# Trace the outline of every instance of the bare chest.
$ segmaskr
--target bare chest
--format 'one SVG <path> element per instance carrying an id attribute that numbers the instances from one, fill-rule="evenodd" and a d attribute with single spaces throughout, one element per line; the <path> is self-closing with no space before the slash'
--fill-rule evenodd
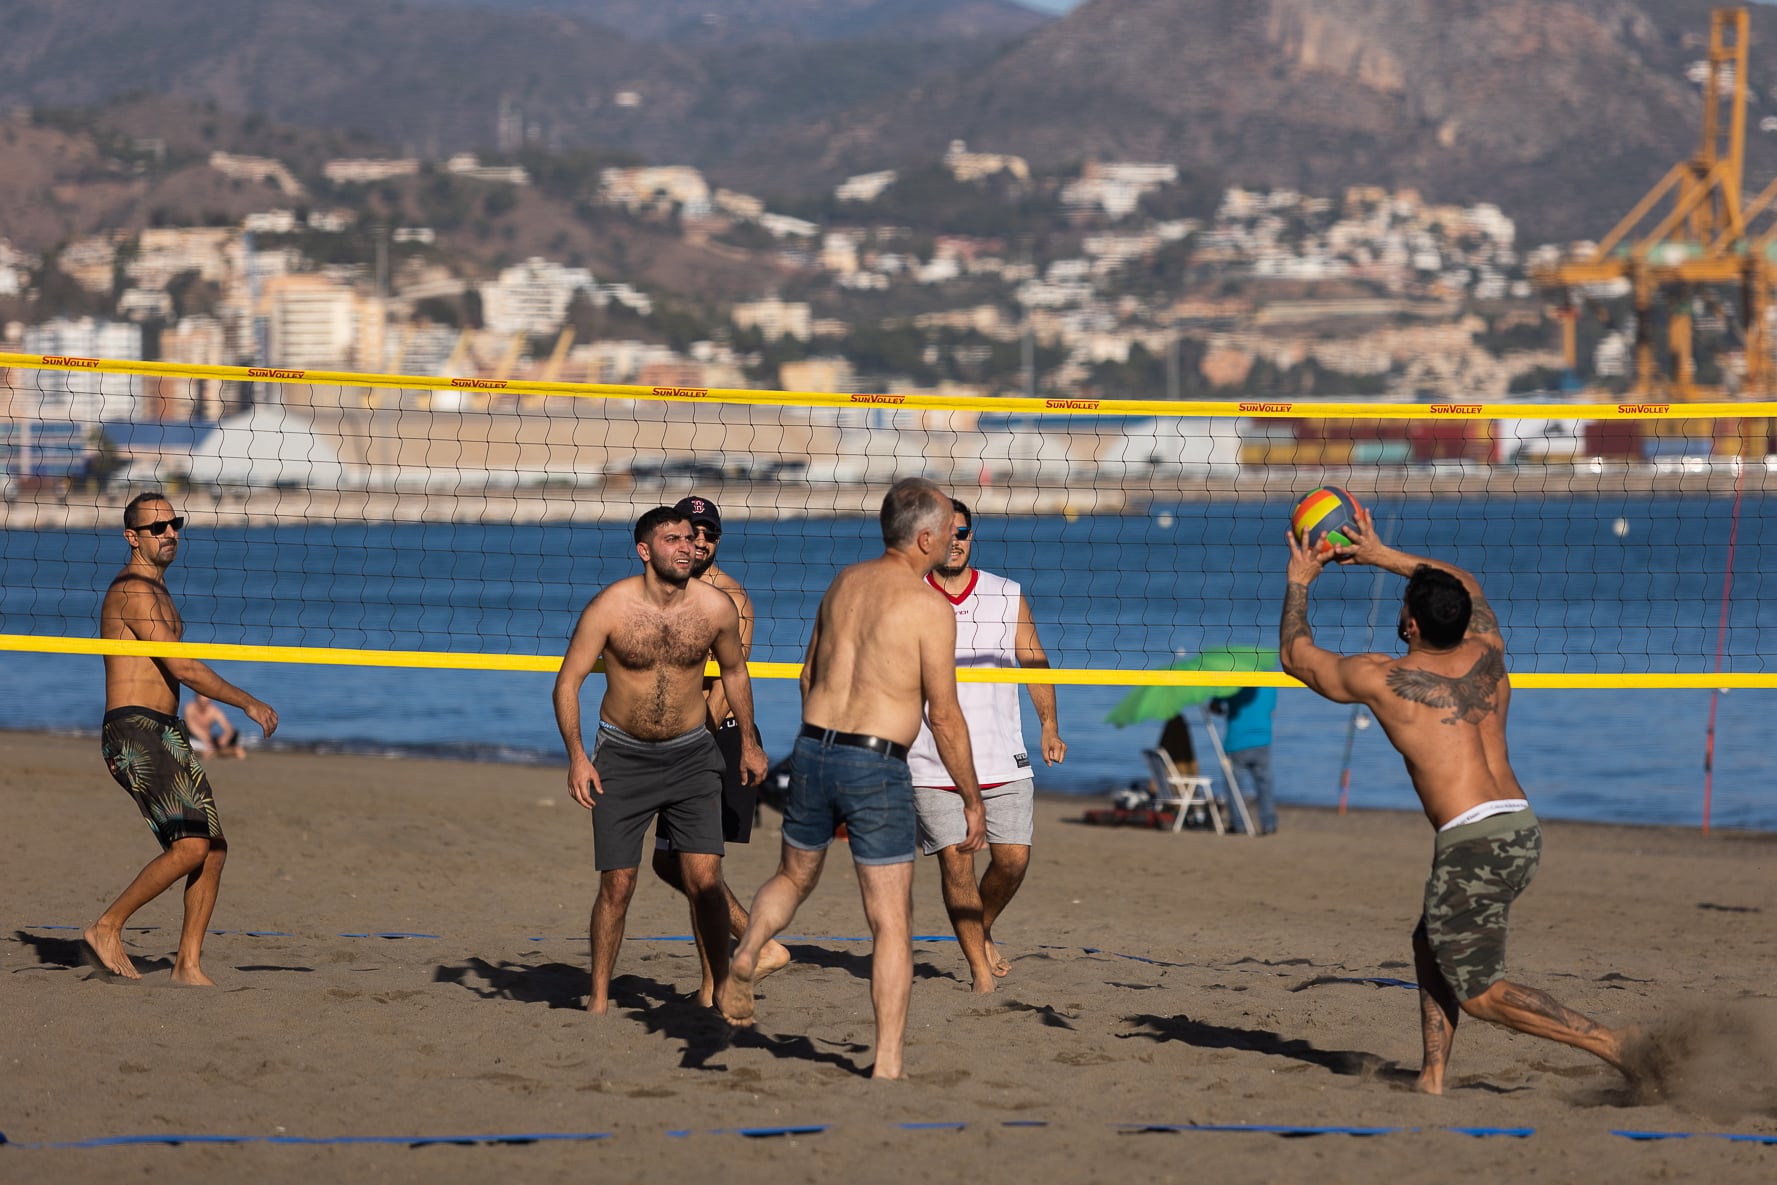
<path id="1" fill-rule="evenodd" d="M 172 599 L 158 583 L 127 574 L 116 579 L 108 590 L 101 607 L 101 637 L 117 639 L 151 637 L 169 630 L 173 640 L 181 640 L 183 635 L 183 620 Z M 153 629 L 143 629 L 145 622 Z"/>
<path id="2" fill-rule="evenodd" d="M 707 618 L 693 611 L 667 614 L 639 607 L 628 614 L 619 628 L 611 632 L 606 641 L 605 656 L 625 668 L 636 671 L 669 668 L 700 668 L 706 663 L 716 630 Z"/>

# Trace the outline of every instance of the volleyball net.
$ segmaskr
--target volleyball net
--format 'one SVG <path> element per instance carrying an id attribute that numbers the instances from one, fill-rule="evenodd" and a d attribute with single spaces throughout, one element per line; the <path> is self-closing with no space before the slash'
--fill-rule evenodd
<path id="1" fill-rule="evenodd" d="M 1765 493 L 1777 480 L 1777 404 L 1168 402 L 599 385 L 228 367 L 0 353 L 1 649 L 494 670 L 554 670 L 581 607 L 603 586 L 639 570 L 631 528 L 643 511 L 695 494 L 718 505 L 723 527 L 717 561 L 754 599 L 754 676 L 794 677 L 820 597 L 838 567 L 880 552 L 877 507 L 894 479 L 929 476 L 973 511 L 972 564 L 1022 583 L 1050 657 L 1051 670 L 970 670 L 963 678 L 1049 683 L 1288 685 L 1276 670 L 1211 673 L 1170 668 L 1216 650 L 1275 646 L 1290 506 L 1318 484 L 1340 485 L 1369 507 L 1389 543 L 1474 572 L 1507 631 L 1516 685 L 1562 687 L 1777 687 L 1777 610 L 1768 610 Z M 183 644 L 97 640 L 99 598 L 128 553 L 121 536 L 124 503 L 147 490 L 164 490 L 187 521 L 171 582 L 187 624 Z M 1364 568 L 1339 568 L 1316 583 L 1311 616 L 1320 644 L 1345 652 L 1390 648 L 1401 583 Z"/>

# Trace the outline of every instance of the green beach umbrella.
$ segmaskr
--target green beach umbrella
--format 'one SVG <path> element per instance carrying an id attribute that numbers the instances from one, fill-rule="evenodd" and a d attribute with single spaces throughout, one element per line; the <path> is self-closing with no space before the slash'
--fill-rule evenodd
<path id="1" fill-rule="evenodd" d="M 1156 685 L 1138 687 L 1115 706 L 1105 718 L 1106 722 L 1122 727 L 1145 722 L 1165 722 L 1185 709 L 1238 693 L 1239 686 L 1196 686 Z M 1247 672 L 1274 669 L 1279 653 L 1272 647 L 1235 645 L 1211 648 L 1173 662 L 1167 670 Z"/>

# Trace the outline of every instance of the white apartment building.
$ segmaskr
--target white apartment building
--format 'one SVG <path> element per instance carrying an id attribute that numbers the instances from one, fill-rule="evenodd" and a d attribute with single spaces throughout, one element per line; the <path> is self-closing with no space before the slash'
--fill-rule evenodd
<path id="1" fill-rule="evenodd" d="M 1631 357 L 1631 344 L 1627 334 L 1613 330 L 1603 335 L 1595 348 L 1593 356 L 1593 373 L 1601 378 L 1622 377 L 1629 372 Z"/>
<path id="2" fill-rule="evenodd" d="M 707 216 L 711 208 L 711 193 L 709 185 L 699 170 L 688 166 L 660 166 L 631 168 L 606 168 L 601 173 L 600 200 L 606 204 L 620 206 L 631 211 L 677 205 L 687 217 Z"/>
<path id="3" fill-rule="evenodd" d="M 1029 167 L 1025 159 L 1016 155 L 969 152 L 965 140 L 952 140 L 943 159 L 943 164 L 957 181 L 966 183 L 983 179 L 1005 171 L 1021 181 L 1029 181 Z"/>
<path id="4" fill-rule="evenodd" d="M 940 253 L 918 267 L 916 275 L 921 284 L 943 284 L 955 279 L 962 274 L 962 267 L 957 255 Z"/>
<path id="5" fill-rule="evenodd" d="M 767 212 L 757 220 L 760 226 L 777 238 L 781 239 L 787 237 L 812 238 L 821 232 L 821 227 L 812 222 L 786 215 Z"/>
<path id="6" fill-rule="evenodd" d="M 402 176 L 417 175 L 419 171 L 419 161 L 413 158 L 359 159 L 341 158 L 326 162 L 323 168 L 324 175 L 336 184 L 367 184 Z"/>
<path id="7" fill-rule="evenodd" d="M 885 170 L 851 176 L 835 188 L 834 195 L 837 200 L 844 201 L 873 202 L 898 178 L 895 170 Z"/>
<path id="8" fill-rule="evenodd" d="M 592 301 L 597 307 L 602 307 L 611 302 L 617 303 L 645 317 L 652 314 L 652 298 L 627 283 L 598 284 L 592 291 Z"/>
<path id="9" fill-rule="evenodd" d="M 1086 236 L 1082 243 L 1082 250 L 1087 256 L 1103 260 L 1110 260 L 1120 264 L 1144 257 L 1157 251 L 1161 243 L 1160 236 L 1153 234 L 1103 234 Z"/>
<path id="10" fill-rule="evenodd" d="M 194 271 L 205 281 L 223 283 L 231 273 L 230 253 L 238 243 L 240 232 L 232 228 L 146 228 L 139 233 L 136 256 L 127 262 L 124 271 L 140 288 L 163 291 L 176 276 Z"/>
<path id="11" fill-rule="evenodd" d="M 264 283 L 261 300 L 268 320 L 268 365 L 275 367 L 338 370 L 349 370 L 359 335 L 359 301 L 352 289 L 337 285 L 320 276 L 301 274 L 277 276 Z"/>
<path id="12" fill-rule="evenodd" d="M 1090 283 L 1072 282 L 1037 281 L 1033 280 L 1020 285 L 1015 294 L 1015 299 L 1026 308 L 1060 308 L 1088 303 L 1093 299 L 1094 291 Z"/>
<path id="13" fill-rule="evenodd" d="M 357 217 L 356 212 L 346 208 L 335 208 L 325 210 L 315 209 L 308 212 L 305 225 L 311 230 L 326 233 L 343 233 L 355 224 Z"/>
<path id="14" fill-rule="evenodd" d="M 754 196 L 718 187 L 714 195 L 714 207 L 736 218 L 749 221 L 756 220 L 767 212 L 764 201 Z"/>
<path id="15" fill-rule="evenodd" d="M 1177 167 L 1169 164 L 1134 162 L 1088 162 L 1083 168 L 1081 177 L 1063 188 L 1059 196 L 1064 206 L 1077 207 L 1097 206 L 1114 219 L 1133 214 L 1143 194 L 1177 182 Z"/>
<path id="16" fill-rule="evenodd" d="M 178 364 L 215 366 L 227 363 L 227 331 L 222 322 L 212 316 L 198 315 L 180 319 L 175 325 L 162 329 L 159 349 L 161 360 Z M 198 379 L 162 379 L 156 384 L 163 395 L 170 390 L 175 395 L 174 406 L 162 408 L 161 415 L 171 418 L 219 419 L 224 411 L 222 402 L 223 384 L 218 378 Z"/>
<path id="17" fill-rule="evenodd" d="M 298 225 L 295 212 L 289 209 L 276 209 L 268 211 L 261 211 L 248 214 L 243 220 L 242 227 L 245 231 L 253 233 L 278 235 L 294 233 Z"/>
<path id="18" fill-rule="evenodd" d="M 124 290 L 119 296 L 115 308 L 117 315 L 132 321 L 143 321 L 153 319 L 164 319 L 171 316 L 173 309 L 172 297 L 166 291 L 132 287 Z"/>
<path id="19" fill-rule="evenodd" d="M 484 325 L 492 332 L 506 333 L 548 334 L 559 329 L 576 290 L 595 288 L 594 276 L 588 269 L 567 267 L 539 257 L 532 257 L 521 264 L 505 269 L 496 281 L 480 286 Z"/>
<path id="20" fill-rule="evenodd" d="M 117 247 L 123 236 L 115 231 L 74 240 L 61 250 L 56 259 L 57 267 L 85 290 L 97 294 L 109 294 L 114 288 L 114 271 Z"/>
<path id="21" fill-rule="evenodd" d="M 820 263 L 821 269 L 841 275 L 848 275 L 857 271 L 859 267 L 859 238 L 857 234 L 841 231 L 830 231 L 823 236 Z"/>
<path id="22" fill-rule="evenodd" d="M 42 370 L 34 372 L 31 382 L 12 392 L 13 414 L 19 418 L 88 424 L 137 418 L 141 410 L 142 380 L 136 376 L 83 371 Z M 142 357 L 142 327 L 133 323 L 87 319 L 61 318 L 23 329 L 22 352 L 33 354 L 140 361 Z"/>
<path id="23" fill-rule="evenodd" d="M 1463 209 L 1459 226 L 1453 229 L 1487 239 L 1500 246 L 1509 248 L 1515 242 L 1515 223 L 1496 206 L 1487 202 Z"/>
<path id="24" fill-rule="evenodd" d="M 29 285 L 29 272 L 38 265 L 38 258 L 17 250 L 7 239 L 0 238 L 0 296 L 20 295 Z"/>
<path id="25" fill-rule="evenodd" d="M 731 321 L 740 329 L 757 329 L 767 341 L 775 341 L 786 336 L 807 341 L 813 336 L 811 307 L 806 302 L 786 302 L 776 297 L 760 301 L 736 304 L 731 313 Z"/>
<path id="26" fill-rule="evenodd" d="M 230 178 L 268 183 L 274 185 L 288 196 L 301 196 L 306 190 L 285 165 L 275 159 L 232 154 L 217 151 L 212 153 L 209 161 L 210 167 Z"/>
<path id="27" fill-rule="evenodd" d="M 224 327 L 218 319 L 205 315 L 183 317 L 174 325 L 162 330 L 160 342 L 161 361 L 192 365 L 221 365 L 226 363 L 226 336 Z"/>
<path id="28" fill-rule="evenodd" d="M 524 186 L 530 183 L 528 171 L 518 166 L 483 165 L 474 153 L 459 153 L 446 160 L 445 169 L 449 173 L 487 182 Z"/>

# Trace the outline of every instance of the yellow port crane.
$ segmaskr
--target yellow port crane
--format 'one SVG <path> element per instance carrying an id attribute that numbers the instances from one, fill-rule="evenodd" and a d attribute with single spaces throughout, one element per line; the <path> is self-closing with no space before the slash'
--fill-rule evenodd
<path id="1" fill-rule="evenodd" d="M 1645 401 L 1687 401 L 1722 398 L 1722 391 L 1695 382 L 1692 309 L 1699 300 L 1719 309 L 1722 289 L 1731 289 L 1744 351 L 1744 372 L 1740 387 L 1745 394 L 1770 396 L 1775 378 L 1766 324 L 1777 279 L 1771 258 L 1777 227 L 1755 236 L 1748 223 L 1777 203 L 1777 180 L 1749 203 L 1743 203 L 1749 16 L 1745 7 L 1712 10 L 1704 94 L 1702 139 L 1696 156 L 1675 165 L 1591 251 L 1532 272 L 1540 286 L 1564 293 L 1560 314 L 1568 369 L 1574 371 L 1577 351 L 1574 288 L 1628 282 L 1636 317 L 1634 395 Z M 1670 372 L 1661 373 L 1651 329 L 1656 303 L 1665 306 Z"/>
<path id="2" fill-rule="evenodd" d="M 571 323 L 565 323 L 559 333 L 551 353 L 533 377 L 537 381 L 548 383 L 557 383 L 577 332 Z M 546 396 L 530 395 L 520 398 L 520 406 L 526 409 L 536 409 L 545 405 Z"/>

